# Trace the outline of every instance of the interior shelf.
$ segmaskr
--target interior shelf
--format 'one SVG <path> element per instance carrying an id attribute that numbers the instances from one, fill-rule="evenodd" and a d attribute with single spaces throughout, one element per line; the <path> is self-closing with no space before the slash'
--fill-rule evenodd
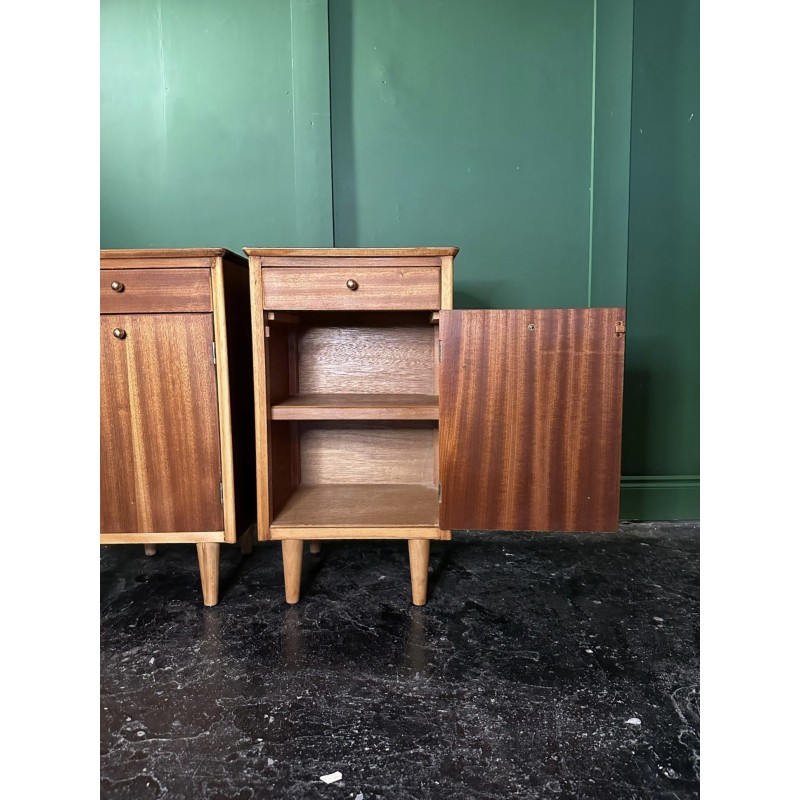
<path id="1" fill-rule="evenodd" d="M 291 495 L 270 526 L 276 528 L 353 527 L 438 527 L 438 489 L 432 486 L 420 484 L 309 484 L 298 487 Z"/>
<path id="2" fill-rule="evenodd" d="M 274 420 L 439 420 L 438 396 L 423 394 L 326 393 L 328 394 L 303 394 L 290 396 L 272 405 L 270 417 Z"/>

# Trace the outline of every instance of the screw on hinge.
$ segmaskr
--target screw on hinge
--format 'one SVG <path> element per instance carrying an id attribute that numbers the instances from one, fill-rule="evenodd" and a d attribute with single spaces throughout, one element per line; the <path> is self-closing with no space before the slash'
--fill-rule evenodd
<path id="1" fill-rule="evenodd" d="M 620 336 L 626 332 L 626 323 L 623 321 L 617 321 L 615 324 L 615 332 L 616 336 Z"/>
<path id="2" fill-rule="evenodd" d="M 220 480 L 219 487 L 219 492 L 220 504 L 224 504 L 223 484 Z"/>

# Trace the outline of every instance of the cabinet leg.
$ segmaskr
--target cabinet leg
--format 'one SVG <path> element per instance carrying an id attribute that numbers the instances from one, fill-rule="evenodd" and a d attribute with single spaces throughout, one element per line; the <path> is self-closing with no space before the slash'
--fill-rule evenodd
<path id="1" fill-rule="evenodd" d="M 282 548 L 285 588 L 285 596 L 287 604 L 296 604 L 299 600 L 302 568 L 303 546 L 303 540 L 283 540 Z"/>
<path id="2" fill-rule="evenodd" d="M 157 551 L 156 544 L 144 544 L 144 551 L 146 556 L 155 556 Z"/>
<path id="3" fill-rule="evenodd" d="M 249 555 L 252 553 L 253 545 L 253 541 L 255 534 L 254 530 L 251 526 L 243 535 L 240 541 L 240 550 L 242 555 Z"/>
<path id="4" fill-rule="evenodd" d="M 197 549 L 203 597 L 205 606 L 215 606 L 218 601 L 219 573 L 220 543 L 197 543 Z"/>
<path id="5" fill-rule="evenodd" d="M 317 554 L 321 553 L 321 542 L 317 541 L 310 541 L 309 552 L 312 554 Z"/>
<path id="6" fill-rule="evenodd" d="M 415 606 L 425 606 L 427 599 L 428 568 L 429 564 L 430 540 L 408 540 L 410 569 L 412 592 L 412 601 Z"/>

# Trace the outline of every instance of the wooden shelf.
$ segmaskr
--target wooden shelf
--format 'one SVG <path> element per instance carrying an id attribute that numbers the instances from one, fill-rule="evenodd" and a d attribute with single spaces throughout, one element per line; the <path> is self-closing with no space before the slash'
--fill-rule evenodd
<path id="1" fill-rule="evenodd" d="M 301 485 L 289 498 L 285 505 L 272 522 L 271 528 L 312 528 L 436 528 L 438 524 L 438 492 L 435 487 L 422 484 L 318 484 L 314 485 Z"/>
<path id="2" fill-rule="evenodd" d="M 271 416 L 272 420 L 438 420 L 439 415 L 438 396 L 434 395 L 410 394 L 328 393 L 330 394 L 312 394 L 291 396 L 271 406 Z"/>

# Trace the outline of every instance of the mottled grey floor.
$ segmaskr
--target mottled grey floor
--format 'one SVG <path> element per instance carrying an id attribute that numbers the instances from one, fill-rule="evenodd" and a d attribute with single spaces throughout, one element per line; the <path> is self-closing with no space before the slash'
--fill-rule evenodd
<path id="1" fill-rule="evenodd" d="M 137 546 L 101 547 L 101 796 L 105 798 L 354 798 L 486 798 L 698 798 L 699 526 L 691 523 L 625 524 L 615 535 L 456 533 L 453 542 L 432 544 L 430 601 L 424 609 L 411 607 L 405 542 L 341 542 L 326 544 L 322 556 L 305 555 L 303 600 L 293 608 L 283 602 L 279 546 L 261 543 L 248 558 L 223 545 L 221 598 L 217 608 L 202 607 L 194 545 L 161 546 L 153 559 Z M 344 779 L 329 786 L 320 776 L 339 770 Z"/>

